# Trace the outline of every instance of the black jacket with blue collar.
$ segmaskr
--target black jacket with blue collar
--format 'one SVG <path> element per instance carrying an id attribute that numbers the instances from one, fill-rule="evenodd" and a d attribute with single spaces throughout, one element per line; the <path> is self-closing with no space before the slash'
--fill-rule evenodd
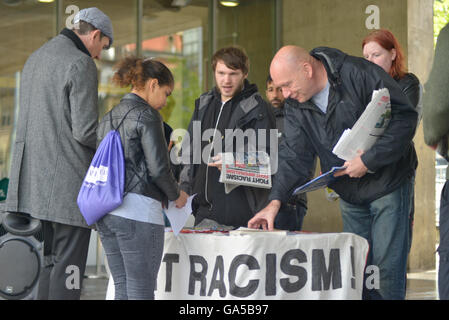
<path id="1" fill-rule="evenodd" d="M 275 120 L 268 104 L 259 94 L 256 86 L 246 80 L 243 90 L 228 101 L 222 106 L 221 97 L 216 88 L 201 95 L 195 102 L 195 109 L 188 128 L 189 139 L 184 139 L 181 151 L 184 164 L 180 177 L 180 188 L 190 194 L 197 194 L 193 204 L 196 225 L 205 217 L 221 224 L 235 227 L 246 226 L 249 219 L 267 204 L 269 189 L 265 189 L 246 186 L 240 186 L 227 194 L 223 190 L 223 184 L 218 182 L 219 173 L 216 167 L 206 171 L 205 159 L 201 159 L 211 141 L 204 140 L 205 131 L 213 129 L 218 121 L 210 115 L 222 107 L 231 111 L 225 118 L 221 118 L 221 128 L 235 130 L 240 129 L 243 133 L 248 129 L 255 129 L 256 135 L 259 129 L 266 130 L 266 140 L 257 140 L 257 147 L 263 149 L 269 153 L 270 147 L 270 129 L 275 129 Z M 226 132 L 221 132 L 223 136 L 222 145 L 224 151 L 233 148 L 234 139 L 228 139 Z M 200 135 L 195 134 L 195 128 L 200 126 Z M 195 151 L 195 145 L 200 147 Z M 193 141 L 199 139 L 203 141 Z"/>

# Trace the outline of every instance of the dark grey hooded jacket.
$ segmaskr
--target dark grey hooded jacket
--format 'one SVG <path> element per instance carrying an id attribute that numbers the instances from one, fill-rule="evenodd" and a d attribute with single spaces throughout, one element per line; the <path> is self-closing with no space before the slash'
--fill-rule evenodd
<path id="1" fill-rule="evenodd" d="M 221 99 L 218 90 L 214 89 L 200 96 L 195 103 L 195 109 L 188 130 L 190 139 L 184 139 L 182 151 L 186 153 L 188 160 L 181 173 L 180 182 L 181 189 L 190 194 L 197 194 L 193 202 L 193 213 L 195 217 L 195 224 L 200 223 L 202 219 L 207 218 L 229 226 L 247 226 L 247 222 L 261 209 L 267 204 L 269 189 L 259 188 L 242 185 L 226 194 L 222 183 L 218 183 L 218 169 L 210 170 L 204 176 L 200 174 L 200 164 L 194 161 L 195 156 L 202 156 L 199 152 L 195 154 L 194 129 L 195 123 L 201 123 L 200 139 L 203 135 L 205 130 L 210 130 L 205 123 L 208 113 L 211 113 L 215 104 L 221 105 Z M 265 139 L 257 139 L 258 150 L 270 151 L 270 129 L 275 130 L 275 118 L 268 105 L 262 98 L 258 92 L 256 85 L 250 84 L 246 79 L 244 90 L 227 102 L 225 108 L 235 108 L 230 117 L 229 122 L 225 124 L 226 129 L 239 130 L 245 131 L 253 128 L 257 133 L 261 130 L 267 133 Z M 225 134 L 223 146 L 227 151 L 233 149 L 234 140 Z M 207 188 L 212 211 L 207 210 L 208 204 L 204 201 L 206 190 L 206 180 L 208 181 Z M 204 141 L 198 141 L 202 154 L 210 142 Z M 274 136 L 277 143 L 277 130 Z"/>

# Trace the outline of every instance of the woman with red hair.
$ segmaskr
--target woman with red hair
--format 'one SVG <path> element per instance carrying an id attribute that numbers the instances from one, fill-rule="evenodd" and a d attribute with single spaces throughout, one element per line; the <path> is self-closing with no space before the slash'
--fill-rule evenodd
<path id="1" fill-rule="evenodd" d="M 405 58 L 401 47 L 394 35 L 388 30 L 383 29 L 373 31 L 363 39 L 362 44 L 363 54 L 364 58 L 378 65 L 394 78 L 402 90 L 418 113 L 418 126 L 422 116 L 421 98 L 422 94 L 422 87 L 417 77 L 413 73 L 408 73 L 405 64 Z M 410 251 L 412 240 L 412 235 L 414 220 L 414 195 L 412 198 L 411 211 L 409 215 L 409 249 Z"/>
<path id="2" fill-rule="evenodd" d="M 364 58 L 378 65 L 382 68 L 394 78 L 418 113 L 418 121 L 421 121 L 422 109 L 420 102 L 422 90 L 418 78 L 412 73 L 408 73 L 405 64 L 405 58 L 401 47 L 394 35 L 390 31 L 383 29 L 379 30 L 375 30 L 365 37 L 362 42 L 362 49 Z"/>

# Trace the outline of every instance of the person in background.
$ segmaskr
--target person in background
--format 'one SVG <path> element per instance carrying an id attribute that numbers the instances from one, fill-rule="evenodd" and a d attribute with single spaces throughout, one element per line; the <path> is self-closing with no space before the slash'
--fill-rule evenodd
<path id="1" fill-rule="evenodd" d="M 433 65 L 427 82 L 425 85 L 425 92 L 423 98 L 423 127 L 425 143 L 433 148 L 448 161 L 449 159 L 448 145 L 449 139 L 449 64 L 449 23 L 440 32 L 437 41 Z M 439 255 L 438 278 L 438 283 L 439 299 L 444 300 L 449 300 L 449 166 L 446 172 L 446 181 L 442 190 L 441 194 L 439 218 L 439 245 L 437 250 Z"/>
<path id="2" fill-rule="evenodd" d="M 304 193 L 297 196 L 291 197 L 288 202 L 281 205 L 280 211 L 276 218 L 274 227 L 277 229 L 293 231 L 301 231 L 304 217 L 307 211 L 307 195 Z M 284 103 L 285 99 L 283 95 L 280 87 L 275 86 L 270 75 L 268 75 L 266 82 L 266 99 L 270 102 L 276 121 L 276 127 L 279 131 L 278 135 L 280 141 L 282 138 L 282 133 L 284 130 L 284 118 L 285 114 L 284 109 Z"/>
<path id="3" fill-rule="evenodd" d="M 20 107 L 12 158 L 9 191 L 6 202 L 6 211 L 29 215 L 42 221 L 44 248 L 44 265 L 39 279 L 37 299 L 78 300 L 81 294 L 82 280 L 84 275 L 91 230 L 87 225 L 77 205 L 77 197 L 83 180 L 96 150 L 96 132 L 98 121 L 98 87 L 97 70 L 93 59 L 99 59 L 101 51 L 110 47 L 113 41 L 113 30 L 110 18 L 97 8 L 81 9 L 74 18 L 74 28 L 70 30 L 66 28 L 31 55 L 26 62 L 21 75 L 20 96 Z M 67 277 L 75 275 L 66 271 L 73 270 L 79 275 L 79 281 L 68 287 L 66 283 Z"/>
<path id="4" fill-rule="evenodd" d="M 172 150 L 176 155 L 178 152 L 177 147 L 174 141 L 170 140 L 173 130 L 171 126 L 166 122 L 163 122 L 164 128 L 164 132 L 167 145 L 169 154 Z M 180 172 L 182 168 L 180 164 L 176 164 L 172 162 L 171 163 L 171 168 L 175 177 L 176 180 L 179 181 Z"/>
<path id="5" fill-rule="evenodd" d="M 379 267 L 379 287 L 371 289 L 364 286 L 363 299 L 405 299 L 406 264 L 408 253 L 408 219 L 413 191 L 413 178 L 417 161 L 412 140 L 417 125 L 417 113 L 395 81 L 379 67 L 362 58 L 348 55 L 335 48 L 319 47 L 309 52 L 297 46 L 285 46 L 277 52 L 271 64 L 270 74 L 275 84 L 281 87 L 285 99 L 285 120 L 284 139 L 279 149 L 279 169 L 274 177 L 268 205 L 249 221 L 248 227 L 272 230 L 281 203 L 286 201 L 293 188 L 308 181 L 317 156 L 325 173 L 337 165 L 346 167 L 333 175 L 339 177 L 328 185 L 340 195 L 340 206 L 343 222 L 343 231 L 357 234 L 369 241 L 370 249 L 367 264 Z M 382 137 L 368 150 L 360 150 L 359 155 L 348 161 L 344 161 L 331 152 L 345 129 L 352 128 L 371 100 L 372 92 L 383 88 L 389 89 L 391 104 L 391 117 Z"/>
<path id="6" fill-rule="evenodd" d="M 164 132 L 165 138 L 167 145 L 169 154 L 171 153 L 173 148 L 177 148 L 173 140 L 170 140 L 171 135 L 173 131 L 172 127 L 167 123 L 165 121 L 163 122 L 164 128 Z M 180 172 L 182 168 L 180 164 L 176 164 L 172 162 L 171 163 L 171 168 L 175 178 L 179 183 L 179 178 Z M 171 227 L 170 221 L 166 215 L 165 211 L 164 210 L 164 218 L 165 226 L 167 227 Z M 177 155 L 178 151 L 177 150 L 173 150 Z"/>
<path id="7" fill-rule="evenodd" d="M 405 57 L 402 49 L 399 43 L 393 34 L 388 30 L 383 29 L 373 31 L 364 38 L 362 42 L 362 49 L 364 58 L 378 65 L 396 81 L 402 90 L 418 113 L 418 126 L 422 116 L 422 105 L 421 101 L 422 91 L 422 87 L 417 77 L 412 73 L 408 73 L 405 64 Z M 410 229 L 409 234 L 409 252 L 411 247 L 414 221 L 414 195 L 413 193 L 412 205 L 409 220 Z"/>
<path id="8" fill-rule="evenodd" d="M 422 93 L 422 87 L 418 78 L 412 73 L 407 72 L 405 57 L 402 48 L 394 35 L 388 30 L 383 29 L 373 31 L 364 38 L 362 42 L 362 49 L 364 58 L 378 65 L 392 77 L 393 77 L 418 113 L 418 125 L 422 117 L 422 105 L 421 101 Z"/>
<path id="9" fill-rule="evenodd" d="M 96 225 L 107 257 L 108 263 L 114 282 L 116 300 L 147 300 L 154 299 L 154 292 L 157 275 L 162 257 L 164 242 L 164 224 L 163 207 L 168 207 L 168 200 L 175 201 L 177 208 L 183 207 L 187 200 L 187 193 L 180 191 L 170 166 L 170 162 L 162 118 L 158 111 L 166 105 L 167 97 L 171 95 L 174 87 L 174 81 L 171 71 L 162 63 L 153 59 L 143 60 L 132 56 L 120 61 L 116 66 L 117 70 L 113 77 L 113 81 L 122 87 L 132 86 L 131 93 L 126 94 L 121 100 L 99 123 L 97 138 L 98 145 L 108 132 L 123 122 L 119 129 L 125 157 L 125 196 L 121 205 L 98 221 Z"/>

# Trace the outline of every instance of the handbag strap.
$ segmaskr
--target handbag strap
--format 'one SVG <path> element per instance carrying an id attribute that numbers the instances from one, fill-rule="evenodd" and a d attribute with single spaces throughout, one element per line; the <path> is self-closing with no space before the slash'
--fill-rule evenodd
<path id="1" fill-rule="evenodd" d="M 127 111 L 123 118 L 121 120 L 118 126 L 114 128 L 112 114 L 112 109 L 109 113 L 111 128 L 112 126 L 113 130 L 117 131 L 123 123 L 128 114 L 132 111 L 138 107 L 136 106 Z"/>
<path id="2" fill-rule="evenodd" d="M 128 168 L 132 170 L 134 175 L 138 177 L 138 179 L 137 183 L 132 186 L 129 190 L 124 193 L 124 197 L 125 196 L 137 186 L 140 182 L 144 183 L 148 183 L 137 173 L 137 170 L 132 166 L 131 166 Z M 123 123 L 128 114 L 133 110 L 137 108 L 137 106 L 127 111 L 123 118 L 121 120 L 118 126 L 114 128 L 112 114 L 112 109 L 111 112 L 109 114 L 111 126 L 114 129 L 112 130 L 118 131 L 118 130 Z M 132 179 L 131 179 L 125 187 L 125 191 L 127 189 Z"/>

